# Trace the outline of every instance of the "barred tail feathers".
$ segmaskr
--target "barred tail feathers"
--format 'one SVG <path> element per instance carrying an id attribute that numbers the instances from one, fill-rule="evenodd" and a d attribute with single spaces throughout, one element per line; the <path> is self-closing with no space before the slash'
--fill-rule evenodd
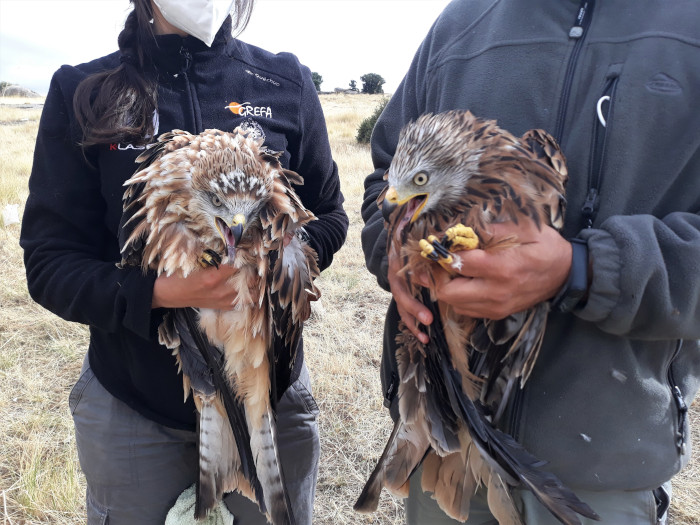
<path id="1" fill-rule="evenodd" d="M 277 442 L 277 432 L 273 414 L 268 406 L 267 410 L 258 421 L 252 421 L 250 415 L 248 418 L 251 440 L 250 442 L 258 478 L 263 488 L 264 500 L 268 520 L 275 525 L 295 525 L 293 512 L 285 484 Z"/>
<path id="2" fill-rule="evenodd" d="M 237 490 L 247 497 L 254 500 L 254 496 L 249 484 L 243 477 L 240 471 L 240 460 L 234 436 L 222 404 L 217 395 L 203 396 L 195 394 L 200 415 L 199 420 L 199 477 L 197 483 L 195 510 L 195 519 L 203 519 L 208 513 L 222 498 L 225 493 Z"/>

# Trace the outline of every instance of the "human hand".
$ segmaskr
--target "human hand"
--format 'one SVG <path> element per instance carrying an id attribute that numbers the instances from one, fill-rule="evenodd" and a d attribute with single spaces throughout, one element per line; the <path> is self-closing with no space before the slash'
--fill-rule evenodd
<path id="1" fill-rule="evenodd" d="M 429 340 L 428 335 L 419 329 L 418 322 L 426 326 L 431 324 L 433 320 L 430 310 L 410 294 L 406 281 L 406 277 L 397 275 L 401 267 L 400 257 L 391 250 L 388 256 L 388 279 L 393 297 L 396 303 L 399 314 L 406 326 L 422 343 L 427 344 Z"/>
<path id="2" fill-rule="evenodd" d="M 452 305 L 456 313 L 476 318 L 501 319 L 511 314 L 522 311 L 538 303 L 551 298 L 560 290 L 567 280 L 571 265 L 572 249 L 570 243 L 551 227 L 545 226 L 540 230 L 530 220 L 516 224 L 511 222 L 491 225 L 490 235 L 496 238 L 515 236 L 520 243 L 516 246 L 500 249 L 485 250 L 479 249 L 459 252 L 454 255 L 463 261 L 458 277 L 451 276 L 440 267 L 433 275 L 437 300 Z M 418 282 L 426 287 L 429 283 L 426 277 L 418 277 Z"/>
<path id="3" fill-rule="evenodd" d="M 236 270 L 232 265 L 222 264 L 218 268 L 212 267 L 204 268 L 194 272 L 185 277 L 175 274 L 168 276 L 161 274 L 155 281 L 153 292 L 152 308 L 180 308 L 185 307 L 206 308 L 222 310 L 231 310 L 237 295 L 235 288 L 228 282 Z"/>

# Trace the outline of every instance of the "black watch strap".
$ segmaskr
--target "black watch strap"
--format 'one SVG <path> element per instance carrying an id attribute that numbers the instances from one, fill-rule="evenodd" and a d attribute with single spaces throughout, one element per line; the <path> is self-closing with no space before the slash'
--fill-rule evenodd
<path id="1" fill-rule="evenodd" d="M 583 239 L 575 238 L 570 240 L 572 247 L 572 261 L 571 268 L 567 282 L 560 292 L 558 293 L 552 301 L 552 307 L 557 309 L 562 312 L 570 312 L 580 304 L 584 298 L 588 288 L 588 255 L 587 242 Z"/>

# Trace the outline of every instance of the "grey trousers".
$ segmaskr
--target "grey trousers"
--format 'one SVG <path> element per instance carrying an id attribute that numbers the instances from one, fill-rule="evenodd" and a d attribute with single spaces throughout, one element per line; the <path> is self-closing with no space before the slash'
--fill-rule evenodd
<path id="1" fill-rule="evenodd" d="M 665 523 L 665 515 L 661 520 L 657 514 L 657 501 L 653 491 L 619 491 L 597 492 L 576 490 L 577 496 L 591 507 L 601 517 L 601 521 L 594 521 L 581 517 L 583 525 L 654 525 Z M 422 491 L 420 484 L 421 467 L 411 476 L 409 497 L 405 501 L 406 521 L 407 525 L 456 525 L 461 523 L 447 516 L 439 507 L 430 494 Z M 524 525 L 561 525 L 559 521 L 528 491 L 515 491 L 515 497 L 519 502 Z M 489 510 L 486 499 L 486 489 L 478 490 L 471 502 L 470 515 L 466 525 L 499 525 Z M 662 489 L 670 494 L 670 483 Z"/>
<path id="2" fill-rule="evenodd" d="M 197 437 L 195 433 L 165 427 L 145 418 L 106 391 L 90 369 L 86 358 L 80 377 L 70 393 L 69 403 L 74 422 L 79 460 L 87 481 L 86 505 L 89 525 L 163 525 L 167 513 L 182 492 L 195 482 L 198 470 Z M 297 525 L 311 525 L 320 450 L 317 421 L 318 408 L 311 394 L 309 374 L 305 364 L 299 379 L 289 387 L 278 405 L 278 438 L 282 465 Z M 235 525 L 262 525 L 267 523 L 256 504 L 234 492 L 223 500 L 235 517 Z"/>

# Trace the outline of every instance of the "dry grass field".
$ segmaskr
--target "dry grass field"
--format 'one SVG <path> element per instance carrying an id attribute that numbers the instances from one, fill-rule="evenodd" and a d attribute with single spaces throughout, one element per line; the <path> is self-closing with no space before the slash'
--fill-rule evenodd
<path id="1" fill-rule="evenodd" d="M 320 423 L 322 454 L 314 522 L 321 525 L 356 523 L 402 524 L 402 503 L 385 494 L 379 511 L 371 517 L 354 514 L 352 505 L 383 447 L 390 423 L 382 404 L 378 373 L 383 317 L 388 298 L 365 269 L 359 240 L 362 223 L 359 212 L 365 175 L 372 170 L 368 147 L 355 144 L 355 134 L 360 121 L 373 112 L 380 96 L 322 95 L 333 151 L 340 170 L 350 224 L 349 240 L 336 257 L 333 266 L 322 274 L 320 285 L 324 294 L 305 330 L 308 363 L 314 380 L 314 393 L 321 410 Z M 84 482 L 78 466 L 71 420 L 67 406 L 68 392 L 77 377 L 87 342 L 87 331 L 81 326 L 64 322 L 33 303 L 27 294 L 21 251 L 18 245 L 19 225 L 3 225 L 0 220 L 0 513 L 2 525 L 39 524 L 76 524 L 84 522 Z M 27 196 L 27 184 L 40 110 L 31 104 L 41 101 L 3 100 L 0 104 L 0 211 L 8 204 L 20 204 L 20 216 Z M 673 525 L 696 525 L 700 523 L 700 456 L 697 452 L 693 461 L 674 483 Z M 700 443 L 698 402 L 692 411 L 696 443 Z"/>

